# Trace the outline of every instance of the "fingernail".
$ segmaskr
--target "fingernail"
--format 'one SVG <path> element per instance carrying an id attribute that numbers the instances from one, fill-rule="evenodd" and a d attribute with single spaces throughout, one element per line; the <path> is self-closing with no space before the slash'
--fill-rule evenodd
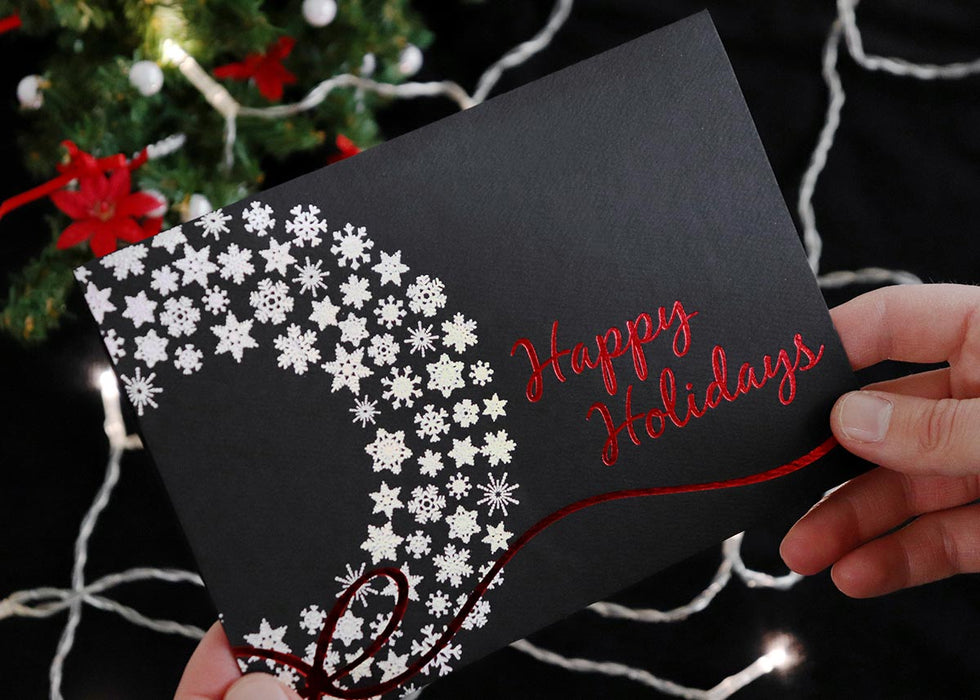
<path id="1" fill-rule="evenodd" d="M 225 695 L 225 700 L 290 700 L 285 689 L 273 676 L 263 673 L 252 673 L 245 676 L 234 683 Z"/>
<path id="2" fill-rule="evenodd" d="M 893 408 L 892 403 L 878 395 L 862 391 L 855 391 L 846 395 L 841 402 L 839 412 L 840 428 L 846 437 L 856 441 L 871 443 L 882 441 L 887 433 Z"/>

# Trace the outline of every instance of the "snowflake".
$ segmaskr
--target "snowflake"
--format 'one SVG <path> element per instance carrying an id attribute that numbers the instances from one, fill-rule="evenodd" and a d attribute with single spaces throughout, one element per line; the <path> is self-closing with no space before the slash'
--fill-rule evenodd
<path id="1" fill-rule="evenodd" d="M 377 639 L 390 622 L 392 615 L 390 612 L 378 612 L 373 621 L 369 623 L 369 628 L 373 639 Z M 389 638 L 389 645 L 395 640 L 403 636 L 403 630 L 395 628 Z M 390 587 L 395 585 L 388 579 Z"/>
<path id="2" fill-rule="evenodd" d="M 461 388 L 465 385 L 462 375 L 464 363 L 451 360 L 447 354 L 443 353 L 438 361 L 425 365 L 430 378 L 426 388 L 441 392 L 444 398 L 448 398 L 455 389 Z"/>
<path id="3" fill-rule="evenodd" d="M 141 275 L 145 269 L 143 261 L 148 252 L 146 246 L 127 246 L 100 259 L 102 266 L 113 271 L 113 275 L 116 280 L 124 280 L 131 274 L 135 276 Z"/>
<path id="4" fill-rule="evenodd" d="M 336 624 L 333 639 L 337 639 L 345 645 L 349 645 L 356 640 L 363 638 L 363 633 L 362 628 L 364 619 L 356 616 L 348 609 L 339 619 Z"/>
<path id="5" fill-rule="evenodd" d="M 326 289 L 327 285 L 323 282 L 323 278 L 329 275 L 329 272 L 321 269 L 322 264 L 322 260 L 317 260 L 314 266 L 311 262 L 307 256 L 303 266 L 296 265 L 297 276 L 292 281 L 300 285 L 300 293 L 309 292 L 314 299 L 316 297 L 320 288 Z"/>
<path id="6" fill-rule="evenodd" d="M 291 689 L 296 690 L 299 679 L 299 674 L 293 669 L 285 666 L 281 666 L 276 669 L 275 674 L 277 681 Z"/>
<path id="7" fill-rule="evenodd" d="M 371 375 L 373 370 L 363 364 L 364 348 L 356 348 L 349 351 L 339 344 L 335 350 L 335 360 L 322 365 L 324 370 L 334 375 L 330 392 L 335 392 L 342 387 L 346 387 L 356 395 L 360 390 L 360 380 Z"/>
<path id="8" fill-rule="evenodd" d="M 198 251 L 188 244 L 184 248 L 184 257 L 174 261 L 174 265 L 183 272 L 182 284 L 186 286 L 192 282 L 197 282 L 202 288 L 207 289 L 208 283 L 208 275 L 218 270 L 217 265 L 210 261 L 210 246 L 205 246 Z"/>
<path id="9" fill-rule="evenodd" d="M 346 267 L 349 262 L 351 270 L 357 270 L 362 263 L 367 264 L 370 259 L 369 251 L 374 245 L 374 241 L 366 238 L 366 227 L 355 227 L 348 222 L 342 231 L 334 231 L 333 238 L 337 243 L 330 248 L 331 253 L 339 257 L 338 263 L 339 267 Z"/>
<path id="10" fill-rule="evenodd" d="M 500 509 L 504 516 L 508 515 L 507 507 L 511 504 L 519 504 L 518 500 L 512 497 L 512 493 L 518 488 L 520 484 L 507 484 L 508 475 L 506 471 L 499 479 L 490 474 L 488 484 L 477 486 L 479 490 L 483 491 L 484 495 L 477 501 L 478 505 L 489 504 L 488 516 L 493 516 L 496 509 Z"/>
<path id="11" fill-rule="evenodd" d="M 461 500 L 469 494 L 471 487 L 469 477 L 457 472 L 449 480 L 447 487 L 449 494 L 456 498 L 457 500 Z"/>
<path id="12" fill-rule="evenodd" d="M 312 302 L 312 311 L 308 319 L 317 323 L 320 330 L 324 330 L 328 326 L 333 326 L 337 325 L 337 313 L 341 308 L 334 305 L 326 294 L 324 299 Z"/>
<path id="13" fill-rule="evenodd" d="M 441 408 L 436 410 L 434 405 L 426 405 L 421 412 L 415 416 L 414 421 L 418 425 L 417 433 L 420 438 L 424 439 L 428 438 L 430 442 L 437 442 L 443 434 L 448 433 L 450 426 L 446 419 L 448 416 L 447 410 Z"/>
<path id="14" fill-rule="evenodd" d="M 404 507 L 402 501 L 398 498 L 401 488 L 390 488 L 383 480 L 378 491 L 368 494 L 375 503 L 372 512 L 373 514 L 382 513 L 390 520 L 393 516 L 393 510 Z"/>
<path id="15" fill-rule="evenodd" d="M 114 329 L 109 329 L 103 336 L 103 342 L 112 360 L 117 361 L 127 354 L 123 346 L 125 341 L 124 338 L 119 337 Z"/>
<path id="16" fill-rule="evenodd" d="M 460 586 L 464 576 L 469 576 L 473 571 L 472 567 L 468 562 L 470 553 L 468 549 L 462 548 L 458 550 L 453 544 L 447 544 L 442 554 L 437 555 L 432 559 L 437 568 L 436 579 L 439 583 L 449 582 L 451 586 L 456 587 Z"/>
<path id="17" fill-rule="evenodd" d="M 288 295 L 288 288 L 285 282 L 268 279 L 263 279 L 259 281 L 257 290 L 252 292 L 249 297 L 251 306 L 255 308 L 255 317 L 259 322 L 266 323 L 280 324 L 285 321 L 287 313 L 291 312 L 293 308 L 293 298 Z"/>
<path id="18" fill-rule="evenodd" d="M 366 327 L 367 319 L 350 313 L 344 320 L 336 324 L 341 331 L 340 343 L 348 343 L 356 347 L 365 339 L 370 335 Z"/>
<path id="19" fill-rule="evenodd" d="M 86 287 L 85 300 L 91 311 L 97 323 L 101 324 L 105 314 L 115 311 L 117 307 L 108 300 L 111 294 L 111 288 L 101 289 L 97 288 L 94 283 L 89 282 Z"/>
<path id="20" fill-rule="evenodd" d="M 404 575 L 408 584 L 408 600 L 413 601 L 419 601 L 420 599 L 417 588 L 422 581 L 424 577 L 423 575 L 415 575 L 411 573 L 409 564 L 406 560 L 398 567 Z M 392 579 L 387 579 L 387 585 L 380 594 L 393 597 L 398 597 L 398 588 Z M 386 625 L 390 617 L 390 613 L 384 617 Z M 398 636 L 401 636 L 401 630 L 398 630 Z"/>
<path id="21" fill-rule="evenodd" d="M 503 584 L 504 578 L 503 568 L 497 570 L 487 587 L 487 591 L 492 590 Z M 479 578 L 478 580 L 483 580 L 494 566 L 496 562 L 493 560 L 487 562 L 480 567 L 478 574 Z M 508 537 L 513 533 L 505 533 Z"/>
<path id="22" fill-rule="evenodd" d="M 372 295 L 369 289 L 369 280 L 352 274 L 349 277 L 346 282 L 340 284 L 339 288 L 343 295 L 342 300 L 342 304 L 352 306 L 356 309 L 362 309 L 365 303 L 371 299 Z"/>
<path id="23" fill-rule="evenodd" d="M 481 449 L 481 453 L 487 457 L 491 466 L 495 466 L 501 463 L 509 464 L 511 461 L 511 453 L 514 449 L 516 445 L 508 436 L 506 430 L 501 430 L 496 433 L 488 433 L 485 437 L 485 444 Z"/>
<path id="24" fill-rule="evenodd" d="M 291 653 L 291 648 L 286 643 L 283 638 L 287 630 L 287 626 L 272 628 L 269 622 L 264 618 L 262 618 L 259 632 L 244 635 L 244 639 L 247 644 L 253 647 L 261 649 L 286 653 Z M 268 658 L 266 662 L 270 669 L 275 667 L 275 662 Z M 252 657 L 247 661 L 251 662 L 256 661 L 259 657 Z"/>
<path id="25" fill-rule="evenodd" d="M 448 535 L 450 539 L 458 539 L 468 544 L 472 536 L 479 533 L 481 528 L 477 521 L 478 512 L 475 510 L 468 510 L 460 505 L 454 514 L 445 517 L 445 521 L 449 526 L 449 533 Z"/>
<path id="26" fill-rule="evenodd" d="M 472 442 L 471 436 L 466 436 L 464 440 L 453 439 L 453 448 L 448 452 L 448 456 L 454 460 L 458 469 L 464 465 L 475 466 L 474 457 L 481 451 Z"/>
<path id="27" fill-rule="evenodd" d="M 377 366 L 393 365 L 397 357 L 399 346 L 391 334 L 385 333 L 371 338 L 368 354 L 374 361 Z"/>
<path id="28" fill-rule="evenodd" d="M 447 299 L 443 292 L 444 288 L 443 282 L 436 278 L 431 278 L 426 275 L 421 275 L 407 288 L 406 293 L 410 300 L 409 307 L 415 313 L 419 313 L 426 317 L 434 316 L 440 308 L 445 306 Z"/>
<path id="29" fill-rule="evenodd" d="M 355 683 L 364 678 L 370 677 L 372 673 L 372 665 L 375 657 L 368 656 L 350 670 L 349 675 L 350 679 Z M 345 654 L 345 660 L 347 664 L 351 664 L 363 655 L 363 648 L 356 648 L 351 653 Z M 340 662 L 338 657 L 337 662 L 331 667 L 327 669 L 328 673 L 333 673 Z"/>
<path id="30" fill-rule="evenodd" d="M 201 361 L 203 357 L 203 353 L 192 344 L 187 344 L 181 348 L 177 349 L 174 364 L 175 368 L 182 370 L 183 374 L 190 375 L 201 369 L 202 365 Z"/>
<path id="31" fill-rule="evenodd" d="M 430 484 L 425 486 L 418 486 L 412 492 L 412 497 L 408 504 L 407 511 L 414 515 L 416 522 L 423 524 L 427 522 L 435 522 L 442 518 L 442 510 L 446 504 L 446 498 L 440 494 L 437 486 Z"/>
<path id="32" fill-rule="evenodd" d="M 397 556 L 397 547 L 403 542 L 404 538 L 393 532 L 391 522 L 378 527 L 368 524 L 368 538 L 361 544 L 361 548 L 371 554 L 372 564 L 376 564 L 383 560 L 394 560 Z"/>
<path id="33" fill-rule="evenodd" d="M 320 351 L 313 346 L 317 338 L 315 333 L 311 330 L 303 332 L 297 324 L 290 324 L 285 335 L 279 335 L 274 340 L 274 347 L 281 352 L 278 357 L 278 366 L 283 369 L 292 367 L 297 375 L 303 375 L 307 370 L 309 364 L 315 363 L 320 360 Z"/>
<path id="34" fill-rule="evenodd" d="M 156 375 L 152 373 L 145 377 L 141 376 L 141 367 L 137 366 L 132 380 L 125 375 L 120 375 L 125 387 L 126 394 L 139 416 L 143 415 L 144 409 L 147 405 L 153 408 L 159 407 L 154 398 L 155 395 L 161 393 L 163 389 L 152 385 Z"/>
<path id="35" fill-rule="evenodd" d="M 504 399 L 500 399 L 496 392 L 490 399 L 484 399 L 485 407 L 482 414 L 489 417 L 495 422 L 499 416 L 500 417 L 507 416 L 504 408 L 508 402 Z"/>
<path id="36" fill-rule="evenodd" d="M 213 236 L 216 241 L 219 240 L 222 233 L 228 233 L 229 230 L 226 224 L 232 217 L 223 213 L 222 209 L 218 209 L 205 214 L 194 221 L 194 225 L 203 229 L 203 237 Z"/>
<path id="37" fill-rule="evenodd" d="M 298 247 L 304 247 L 308 242 L 311 247 L 318 244 L 322 241 L 317 234 L 327 232 L 327 221 L 318 218 L 321 209 L 311 204 L 304 213 L 302 205 L 298 205 L 289 210 L 294 217 L 285 224 L 286 232 L 294 235 L 293 243 Z"/>
<path id="38" fill-rule="evenodd" d="M 169 265 L 165 265 L 157 269 L 151 271 L 152 280 L 150 284 L 151 288 L 155 290 L 162 296 L 166 296 L 178 290 L 180 276 Z"/>
<path id="39" fill-rule="evenodd" d="M 256 201 L 251 201 L 249 207 L 242 210 L 242 219 L 246 222 L 244 227 L 247 232 L 254 233 L 261 238 L 267 235 L 270 230 L 274 228 L 276 221 L 272 217 L 273 213 L 273 209 L 269 206 Z"/>
<path id="40" fill-rule="evenodd" d="M 412 353 L 419 353 L 423 358 L 426 352 L 435 349 L 434 341 L 438 338 L 434 333 L 432 325 L 423 327 L 421 320 L 414 329 L 409 329 L 409 342 Z"/>
<path id="41" fill-rule="evenodd" d="M 491 380 L 493 376 L 493 370 L 487 361 L 476 361 L 471 367 L 469 374 L 470 378 L 474 385 L 481 386 L 486 386 Z"/>
<path id="42" fill-rule="evenodd" d="M 356 423 L 360 422 L 362 427 L 366 427 L 368 423 L 374 424 L 379 411 L 377 408 L 377 401 L 371 401 L 366 395 L 356 401 L 354 407 L 348 410 L 354 415 L 352 422 Z"/>
<path id="43" fill-rule="evenodd" d="M 237 284 L 241 284 L 244 280 L 246 276 L 254 273 L 254 266 L 251 262 L 252 252 L 249 248 L 240 248 L 237 244 L 232 243 L 225 252 L 218 254 L 218 262 L 221 266 L 220 275 L 222 279 L 230 279 Z"/>
<path id="44" fill-rule="evenodd" d="M 327 614 L 326 612 L 320 609 L 317 605 L 313 604 L 303 609 L 301 613 L 300 627 L 312 635 L 318 635 L 320 631 Z"/>
<path id="45" fill-rule="evenodd" d="M 228 312 L 224 325 L 211 325 L 211 330 L 218 338 L 218 343 L 215 350 L 215 354 L 230 353 L 236 361 L 241 363 L 244 349 L 259 347 L 257 343 L 250 333 L 253 322 L 251 319 L 238 321 L 233 312 Z"/>
<path id="46" fill-rule="evenodd" d="M 396 285 L 401 285 L 401 275 L 409 271 L 409 267 L 401 262 L 401 252 L 400 250 L 390 255 L 383 251 L 379 251 L 380 261 L 371 269 L 381 276 L 381 285 L 392 283 Z"/>
<path id="47" fill-rule="evenodd" d="M 420 473 L 425 476 L 434 477 L 443 469 L 442 456 L 438 453 L 431 450 L 426 450 L 422 457 L 419 458 L 418 462 L 420 469 Z"/>
<path id="48" fill-rule="evenodd" d="M 452 672 L 451 661 L 461 659 L 461 644 L 447 644 L 436 653 L 431 661 L 420 669 L 421 674 L 429 675 L 434 669 L 440 677 Z M 437 643 L 441 635 L 431 623 L 420 629 L 421 639 L 412 639 L 411 654 L 415 656 L 420 656 L 431 650 Z"/>
<path id="49" fill-rule="evenodd" d="M 201 300 L 206 310 L 214 315 L 219 315 L 227 310 L 229 303 L 228 292 L 216 285 L 205 292 Z"/>
<path id="50" fill-rule="evenodd" d="M 450 612 L 451 599 L 447 594 L 441 591 L 437 591 L 430 594 L 425 604 L 428 611 L 431 616 L 438 618 L 443 616 Z"/>
<path id="51" fill-rule="evenodd" d="M 403 319 L 407 313 L 401 300 L 389 295 L 386 299 L 381 301 L 374 312 L 377 317 L 378 323 L 390 329 L 396 326 L 401 326 Z"/>
<path id="52" fill-rule="evenodd" d="M 491 555 L 495 553 L 498 549 L 502 551 L 506 550 L 508 546 L 508 542 L 513 533 L 505 531 L 503 519 L 501 521 L 497 526 L 488 525 L 486 531 L 488 535 L 480 541 L 489 545 L 490 549 Z"/>
<path id="53" fill-rule="evenodd" d="M 181 226 L 177 226 L 166 231 L 156 234 L 152 239 L 152 248 L 165 247 L 169 254 L 173 255 L 175 251 L 176 246 L 182 244 L 186 243 L 186 237 L 182 232 Z"/>
<path id="54" fill-rule="evenodd" d="M 387 659 L 383 661 L 378 661 L 377 666 L 382 671 L 381 682 L 394 678 L 402 673 L 406 671 L 408 654 L 397 655 L 393 649 L 389 649 Z"/>
<path id="55" fill-rule="evenodd" d="M 462 624 L 462 628 L 466 630 L 471 630 L 475 628 L 481 628 L 486 625 L 490 611 L 490 604 L 485 598 L 481 598 L 474 606 Z M 468 594 L 463 594 L 457 600 L 457 604 L 461 609 L 468 597 Z"/>
<path id="56" fill-rule="evenodd" d="M 477 337 L 474 331 L 477 325 L 475 321 L 465 319 L 462 314 L 456 313 L 451 321 L 444 321 L 441 326 L 444 334 L 443 338 L 443 342 L 446 347 L 455 349 L 456 353 L 463 353 L 468 346 L 477 344 Z"/>
<path id="57" fill-rule="evenodd" d="M 376 473 L 386 469 L 395 474 L 399 474 L 405 460 L 412 456 L 412 450 L 405 445 L 405 435 L 403 431 L 389 432 L 383 428 L 379 428 L 375 440 L 365 447 L 365 452 L 373 458 L 372 468 Z"/>
<path id="58" fill-rule="evenodd" d="M 169 298 L 164 303 L 164 311 L 160 313 L 159 320 L 167 329 L 168 334 L 174 337 L 193 334 L 196 330 L 197 324 L 201 317 L 201 313 L 194 305 L 193 301 L 184 295 L 178 298 Z"/>
<path id="59" fill-rule="evenodd" d="M 157 362 L 162 362 L 168 358 L 166 350 L 169 339 L 158 336 L 155 329 L 151 329 L 146 335 L 136 337 L 135 341 L 137 349 L 134 355 L 135 359 L 143 360 L 147 366 L 152 368 Z"/>
<path id="60" fill-rule="evenodd" d="M 453 412 L 453 420 L 463 428 L 467 428 L 475 424 L 478 420 L 480 412 L 479 406 L 469 399 L 464 399 L 454 405 Z"/>
<path id="61" fill-rule="evenodd" d="M 297 262 L 296 258 L 291 255 L 290 250 L 292 244 L 289 242 L 281 244 L 274 239 L 270 237 L 269 246 L 266 250 L 259 251 L 259 254 L 266 260 L 264 272 L 268 273 L 274 270 L 285 277 L 288 266 Z"/>
<path id="62" fill-rule="evenodd" d="M 340 595 L 352 587 L 356 581 L 364 574 L 365 564 L 362 563 L 358 569 L 354 570 L 350 564 L 346 564 L 347 575 L 343 576 L 335 577 L 335 581 L 341 584 Z M 379 592 L 373 588 L 370 582 L 361 586 L 354 592 L 352 600 L 354 602 L 364 603 L 368 594 L 376 594 Z"/>
<path id="63" fill-rule="evenodd" d="M 412 371 L 411 366 L 401 368 L 392 368 L 390 377 L 382 378 L 381 382 L 388 389 L 381 395 L 385 399 L 390 400 L 393 408 L 397 409 L 401 406 L 413 407 L 415 398 L 421 397 L 422 391 L 417 385 L 422 381 Z"/>
<path id="64" fill-rule="evenodd" d="M 431 537 L 421 530 L 417 530 L 416 532 L 406 538 L 405 548 L 406 552 L 410 554 L 417 559 L 430 553 Z"/>
<path id="65" fill-rule="evenodd" d="M 157 306 L 157 302 L 149 299 L 146 295 L 145 291 L 140 290 L 136 296 L 123 296 L 127 307 L 122 313 L 123 317 L 131 319 L 137 329 L 145 323 L 153 324 L 155 320 L 154 311 Z"/>

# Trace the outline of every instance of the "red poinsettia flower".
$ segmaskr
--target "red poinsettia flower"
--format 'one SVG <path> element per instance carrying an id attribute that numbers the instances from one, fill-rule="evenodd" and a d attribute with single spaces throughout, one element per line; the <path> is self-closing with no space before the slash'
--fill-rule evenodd
<path id="1" fill-rule="evenodd" d="M 328 157 L 329 164 L 348 158 L 361 152 L 361 149 L 349 138 L 342 134 L 338 134 L 336 138 L 336 146 L 339 152 Z"/>
<path id="2" fill-rule="evenodd" d="M 261 94 L 270 101 L 277 101 L 282 98 L 284 85 L 296 83 L 297 77 L 283 66 L 282 61 L 291 53 L 296 41 L 287 35 L 269 45 L 265 53 L 249 53 L 244 61 L 226 64 L 215 68 L 213 72 L 214 76 L 220 79 L 248 80 L 253 79 Z"/>
<path id="3" fill-rule="evenodd" d="M 133 243 L 155 235 L 161 229 L 162 217 L 151 217 L 146 215 L 163 205 L 158 198 L 144 192 L 131 192 L 130 170 L 127 166 L 113 170 L 108 176 L 101 173 L 79 178 L 77 191 L 61 190 L 52 193 L 51 198 L 55 205 L 74 220 L 63 232 L 56 243 L 59 249 L 67 248 L 88 240 L 94 255 L 101 257 L 116 250 L 118 239 Z M 140 224 L 136 218 L 144 218 Z"/>

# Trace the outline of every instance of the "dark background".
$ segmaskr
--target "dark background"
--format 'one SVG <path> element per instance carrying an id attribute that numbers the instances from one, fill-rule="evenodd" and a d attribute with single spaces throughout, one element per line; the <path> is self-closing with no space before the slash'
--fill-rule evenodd
<path id="1" fill-rule="evenodd" d="M 825 574 L 785 592 L 751 590 L 733 581 L 708 610 L 673 626 L 607 621 L 585 611 L 531 638 L 533 642 L 568 655 L 627 663 L 687 685 L 709 687 L 755 660 L 768 633 L 787 631 L 799 639 L 804 659 L 787 674 L 773 674 L 740 691 L 739 698 L 958 698 L 976 695 L 979 683 L 980 578 L 964 577 L 870 601 L 852 601 L 838 594 Z M 814 200 L 825 243 L 823 271 L 878 265 L 908 269 L 928 281 L 980 282 L 980 242 L 973 210 L 980 188 L 980 78 L 929 83 L 864 71 L 844 55 L 840 65 L 847 97 L 841 130 Z M 101 405 L 89 368 L 105 362 L 95 328 L 76 295 L 70 307 L 75 316 L 42 347 L 25 348 L 3 336 L 0 349 L 0 597 L 23 588 L 69 585 L 76 529 L 102 479 L 106 454 Z M 582 0 L 550 48 L 503 78 L 496 94 L 709 6 L 728 51 L 788 204 L 795 210 L 796 191 L 823 120 L 827 93 L 819 74 L 822 44 L 835 12 L 832 0 L 756 0 L 745 2 Z M 64 674 L 66 698 L 170 698 L 194 643 L 139 628 L 87 606 Z M 88 579 L 139 565 L 194 567 L 159 481 L 144 453 L 126 453 L 120 486 L 91 541 Z M 551 1 L 493 0 L 477 4 L 431 0 L 418 3 L 436 37 L 418 79 L 451 78 L 470 88 L 488 64 L 541 27 L 551 9 Z M 971 60 L 980 54 L 980 6 L 960 0 L 878 0 L 861 5 L 859 16 L 868 52 L 932 62 Z M 657 693 L 629 681 L 565 672 L 507 649 L 437 683 L 424 697 L 653 697 Z M 47 696 L 47 669 L 65 620 L 64 613 L 47 620 L 0 620 L 0 697 L 39 698 Z M 49 47 L 14 33 L 0 36 L 2 115 L 0 198 L 24 190 L 27 182 L 13 138 L 19 124 L 14 91 L 21 76 L 37 71 Z M 205 594 L 194 587 L 146 583 L 115 590 L 111 595 L 149 615 L 208 626 L 215 615 Z M 631 605 L 667 608 L 686 602 L 708 583 L 721 557 L 717 549 L 658 575 L 618 599 Z M 46 205 L 39 202 L 0 221 L 0 284 L 39 250 L 49 233 L 39 219 Z M 449 101 L 427 100 L 395 104 L 382 116 L 386 135 L 394 136 L 453 112 Z M 775 552 L 786 524 L 773 524 L 771 530 L 748 533 L 744 553 L 748 565 L 774 572 L 784 571 Z M 270 186 L 322 166 L 327 153 L 316 153 L 268 165 Z M 864 290 L 853 287 L 827 295 L 832 306 Z"/>

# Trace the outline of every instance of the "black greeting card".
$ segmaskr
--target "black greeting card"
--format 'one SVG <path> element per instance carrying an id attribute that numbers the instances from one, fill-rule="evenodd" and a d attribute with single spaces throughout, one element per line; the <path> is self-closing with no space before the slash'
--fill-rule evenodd
<path id="1" fill-rule="evenodd" d="M 364 153 L 92 262 L 77 275 L 241 663 L 275 672 L 310 696 L 368 697 L 399 688 L 418 687 L 761 520 L 795 511 L 853 470 L 829 434 L 828 409 L 854 381 L 718 37 L 703 13 Z"/>

